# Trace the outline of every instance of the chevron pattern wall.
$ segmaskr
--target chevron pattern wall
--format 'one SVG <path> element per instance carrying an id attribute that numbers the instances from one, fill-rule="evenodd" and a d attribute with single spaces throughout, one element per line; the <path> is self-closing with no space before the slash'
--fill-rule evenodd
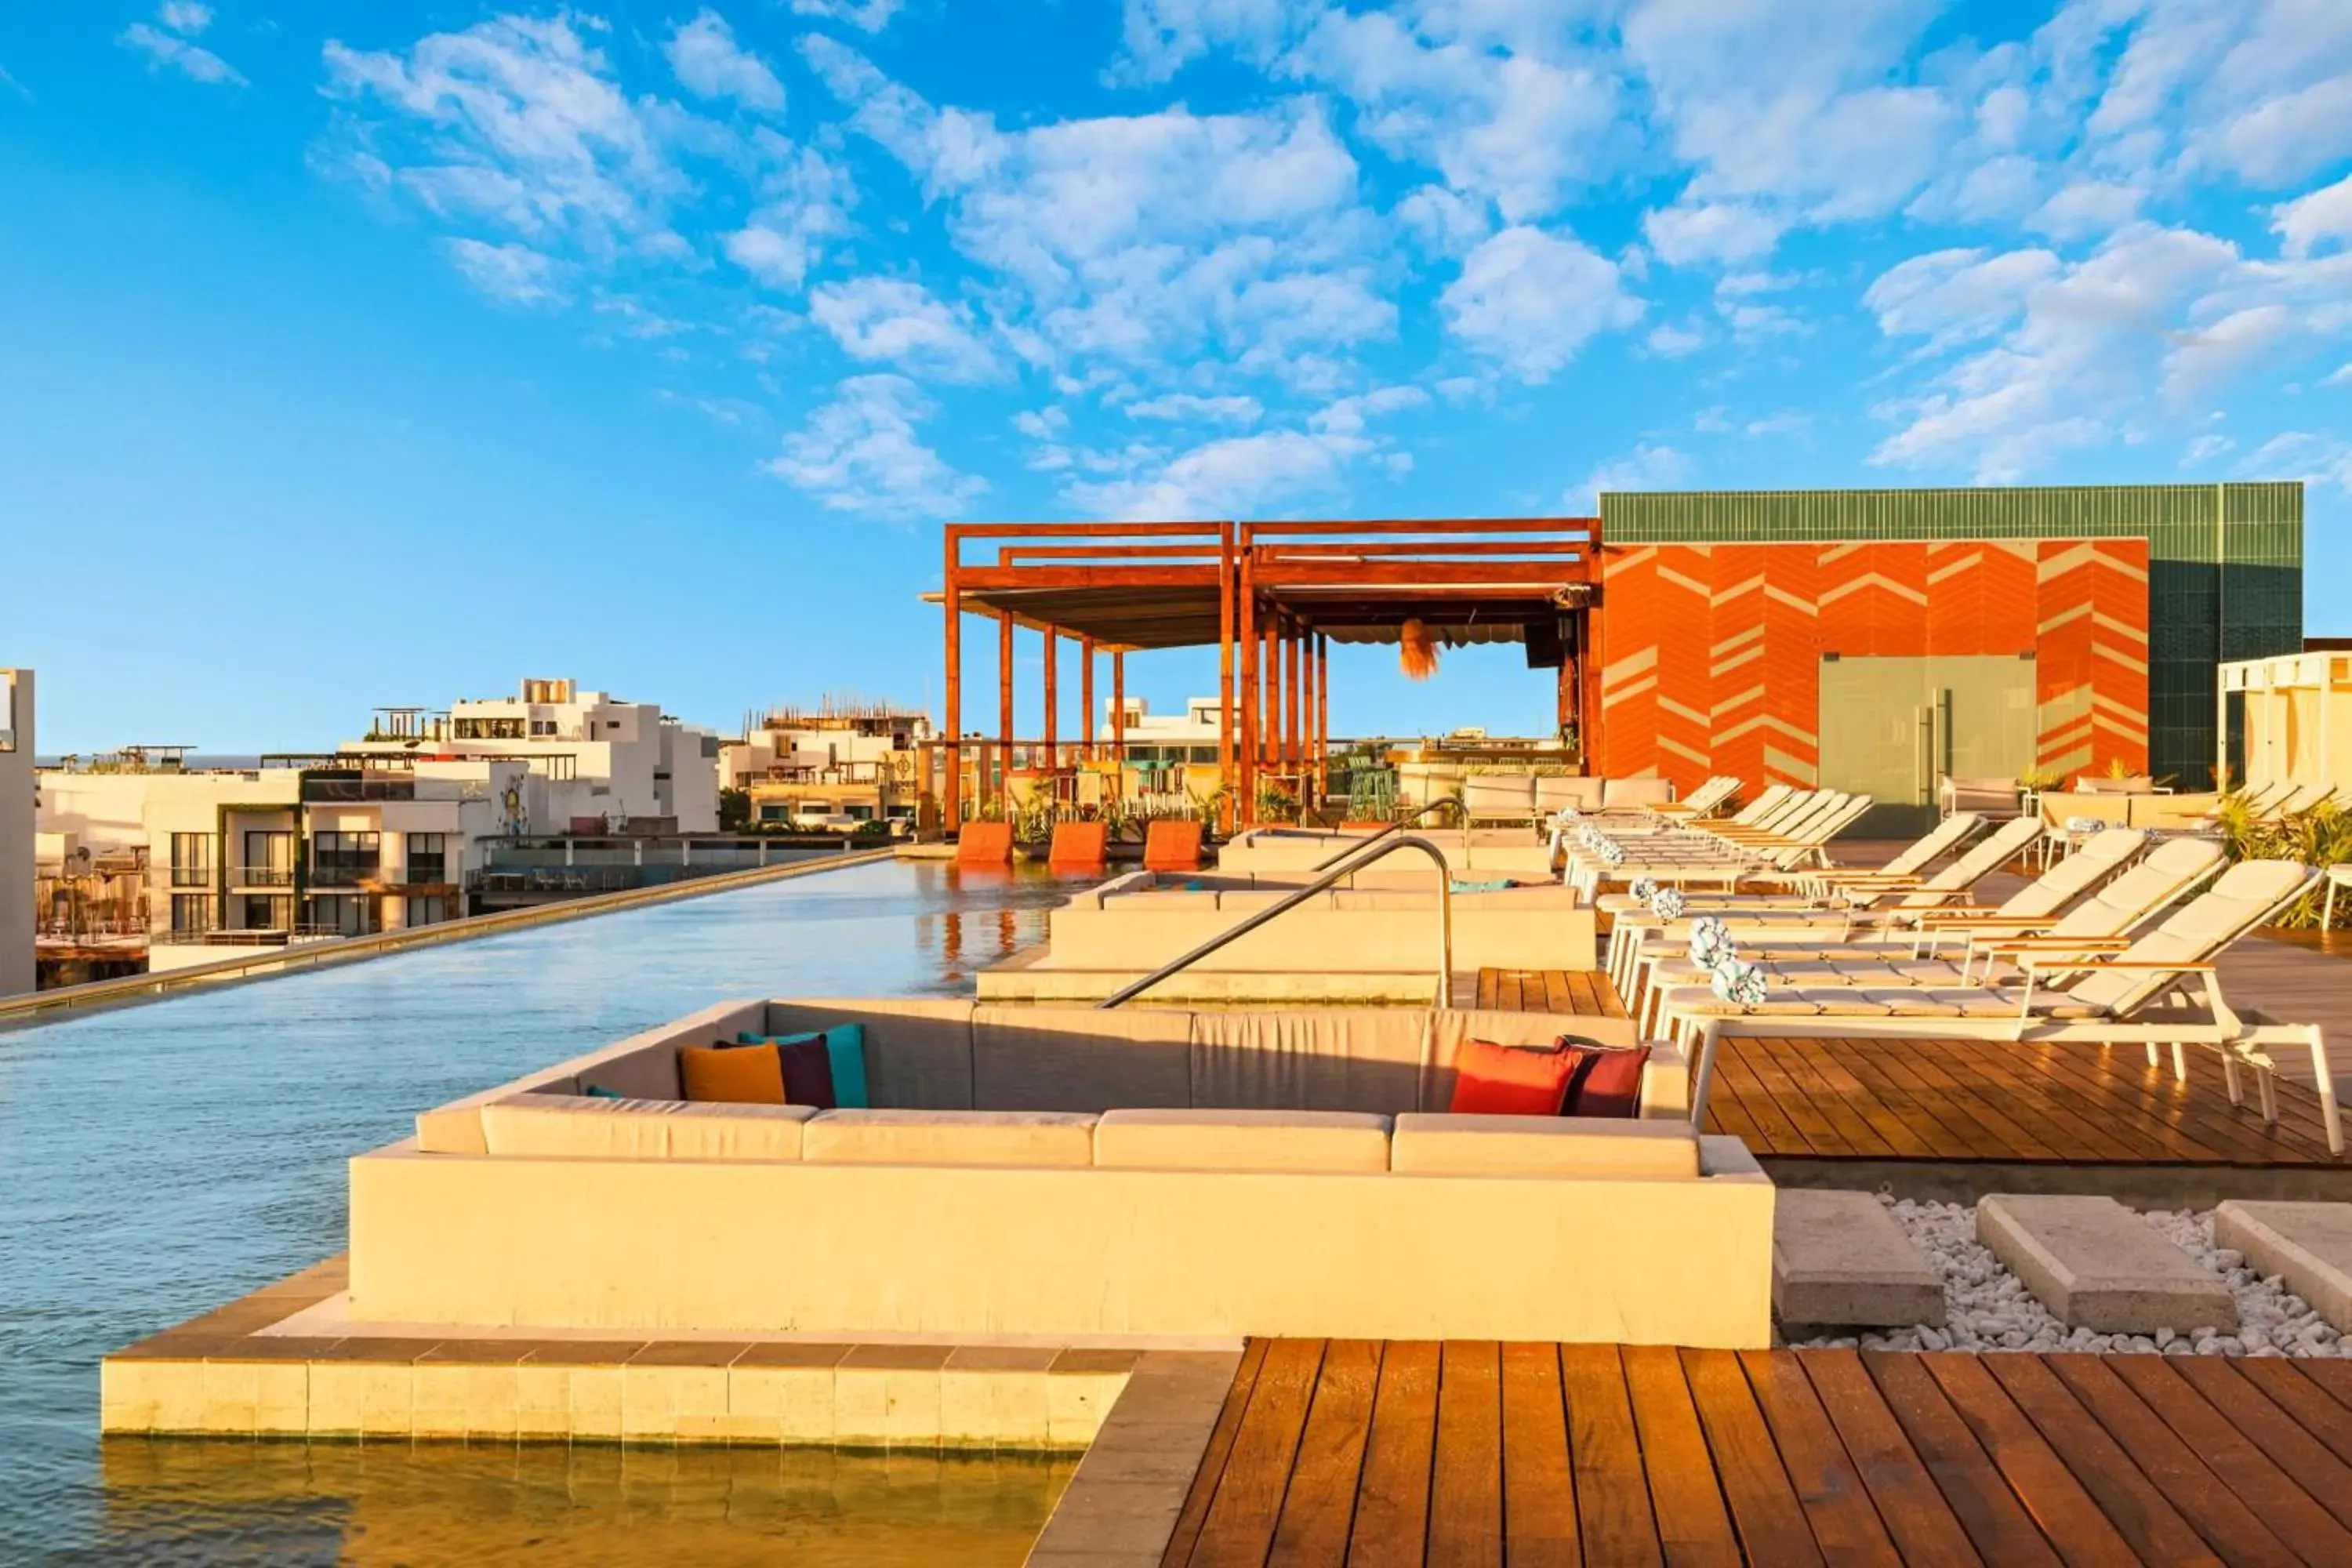
<path id="1" fill-rule="evenodd" d="M 2054 772 L 2146 770 L 2148 739 L 2148 545 L 2142 538 L 1604 546 L 1596 653 L 1601 664 L 1601 710 L 1593 765 L 1609 776 L 1664 774 L 1686 790 L 1713 773 L 1736 773 L 1755 788 L 1770 782 L 1812 784 L 1819 766 L 1819 677 L 1822 656 L 2036 655 L 2041 765 Z"/>

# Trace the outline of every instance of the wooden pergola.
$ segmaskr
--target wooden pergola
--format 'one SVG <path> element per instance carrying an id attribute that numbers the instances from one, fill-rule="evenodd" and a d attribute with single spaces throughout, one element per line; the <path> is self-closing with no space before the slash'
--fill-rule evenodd
<path id="1" fill-rule="evenodd" d="M 1586 632 L 1598 591 L 1601 522 L 1597 519 L 1517 518 L 1235 522 L 951 523 L 945 528 L 943 579 L 946 773 L 941 822 L 951 832 L 962 822 L 962 617 L 972 613 L 997 622 L 998 745 L 1009 769 L 1013 748 L 1013 649 L 1016 628 L 1043 637 L 1044 751 L 1049 767 L 1058 766 L 1058 643 L 1066 637 L 1079 643 L 1086 723 L 1080 754 L 1092 757 L 1096 656 L 1111 656 L 1113 756 L 1124 758 L 1124 657 L 1132 651 L 1213 646 L 1220 649 L 1218 760 L 1230 789 L 1227 826 L 1255 801 L 1261 776 L 1281 776 L 1320 790 L 1328 736 L 1328 649 L 1331 643 L 1398 643 L 1404 623 L 1419 619 L 1441 645 L 1536 641 L 1548 666 L 1557 651 L 1559 723 L 1584 728 L 1599 710 Z M 967 559 L 975 542 L 994 559 Z"/>

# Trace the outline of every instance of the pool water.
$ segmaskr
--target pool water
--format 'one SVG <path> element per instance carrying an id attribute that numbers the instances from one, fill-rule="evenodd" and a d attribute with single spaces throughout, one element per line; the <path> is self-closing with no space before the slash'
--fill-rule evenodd
<path id="1" fill-rule="evenodd" d="M 383 958 L 0 1035 L 0 1563 L 91 1555 L 103 1561 L 353 1560 L 725 1561 L 733 1551 L 807 1563 L 991 1561 L 982 1538 L 1029 1539 L 1063 1475 L 1052 1465 L 760 1452 L 98 1440 L 98 1362 L 106 1352 L 343 1249 L 347 1157 L 409 1134 L 414 1112 L 723 999 L 763 996 L 970 994 L 972 973 L 1044 938 L 1046 912 L 1078 885 L 1034 869 L 976 873 L 933 862 L 887 862 Z M 922 1543 L 969 1530 L 973 1542 L 939 1556 Z M 409 1550 L 404 1531 L 436 1532 Z"/>

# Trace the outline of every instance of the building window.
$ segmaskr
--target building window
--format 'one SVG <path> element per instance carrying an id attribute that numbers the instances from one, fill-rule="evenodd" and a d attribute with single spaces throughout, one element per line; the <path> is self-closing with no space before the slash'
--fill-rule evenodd
<path id="1" fill-rule="evenodd" d="M 370 934 L 375 926 L 373 918 L 374 900 L 362 894 L 313 895 L 309 899 L 307 926 L 312 933 L 345 936 Z"/>
<path id="2" fill-rule="evenodd" d="M 184 938 L 203 935 L 213 930 L 212 900 L 208 895 L 174 893 L 171 898 L 171 931 L 173 936 Z"/>
<path id="3" fill-rule="evenodd" d="M 312 879 L 315 885 L 331 887 L 354 886 L 379 877 L 381 867 L 381 837 L 377 832 L 321 831 L 312 835 Z"/>
<path id="4" fill-rule="evenodd" d="M 171 837 L 171 882 L 173 887 L 208 888 L 213 882 L 215 834 L 200 833 L 173 833 Z"/>
<path id="5" fill-rule="evenodd" d="M 235 929 L 248 931 L 286 931 L 292 928 L 292 899 L 287 896 L 245 894 L 235 897 L 231 903 Z"/>
<path id="6" fill-rule="evenodd" d="M 248 830 L 243 835 L 244 863 L 231 879 L 238 885 L 266 887 L 290 886 L 293 879 L 294 836 L 289 830 Z"/>
<path id="7" fill-rule="evenodd" d="M 404 925 L 411 928 L 444 922 L 452 918 L 451 900 L 445 895 L 416 895 L 405 899 Z"/>
<path id="8" fill-rule="evenodd" d="M 442 884 L 448 882 L 446 849 L 446 836 L 438 833 L 410 833 L 406 835 L 405 848 L 407 868 L 405 879 L 408 883 L 419 885 Z"/>
<path id="9" fill-rule="evenodd" d="M 557 732 L 557 723 L 552 720 L 534 719 L 530 721 L 530 734 L 535 737 L 554 736 Z"/>

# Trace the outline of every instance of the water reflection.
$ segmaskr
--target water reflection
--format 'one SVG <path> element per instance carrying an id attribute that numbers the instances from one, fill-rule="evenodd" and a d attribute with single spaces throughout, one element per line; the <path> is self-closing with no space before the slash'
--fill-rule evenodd
<path id="1" fill-rule="evenodd" d="M 1019 1563 L 1075 1468 L 1075 1459 L 845 1454 L 803 1449 L 252 1442 L 116 1438 L 102 1445 L 103 1511 L 92 1558 L 158 1563 L 453 1563 L 528 1562 L 563 1565 L 789 1563 L 801 1567 Z"/>
<path id="2" fill-rule="evenodd" d="M 110 1351 L 343 1249 L 346 1159 L 407 1134 L 415 1111 L 719 1000 L 751 996 L 969 994 L 971 971 L 1045 935 L 1046 911 L 1071 890 L 1038 868 L 976 877 L 939 862 L 874 865 L 130 1008 L 0 1035 L 0 1563 L 84 1549 L 116 1501 L 99 1490 L 97 1363 Z M 642 1532 L 645 1558 L 684 1560 L 650 1527 Z"/>

